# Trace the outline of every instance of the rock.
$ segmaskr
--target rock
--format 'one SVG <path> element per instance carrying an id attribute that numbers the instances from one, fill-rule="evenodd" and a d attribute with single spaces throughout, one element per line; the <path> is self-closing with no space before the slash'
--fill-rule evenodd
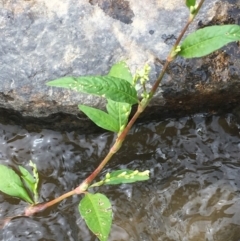
<path id="1" fill-rule="evenodd" d="M 147 62 L 152 66 L 150 86 L 155 80 L 170 49 L 188 16 L 188 11 L 181 0 L 169 1 L 150 0 L 146 2 L 130 0 L 81 0 L 19 0 L 13 1 L 0 2 L 0 33 L 2 37 L 0 44 L 0 120 L 34 127 L 40 124 L 45 128 L 60 129 L 69 129 L 82 128 L 88 131 L 91 123 L 77 108 L 78 103 L 84 104 L 104 109 L 105 103 L 104 99 L 77 93 L 69 90 L 50 87 L 45 86 L 46 82 L 63 76 L 97 75 L 107 73 L 110 67 L 115 63 L 121 60 L 126 60 L 133 73 Z M 142 118 L 149 119 L 169 116 L 177 114 L 186 114 L 198 111 L 215 111 L 237 105 L 240 96 L 239 85 L 239 73 L 240 69 L 239 52 L 239 47 L 237 43 L 233 43 L 221 50 L 204 58 L 191 60 L 184 60 L 179 58 L 171 65 L 156 96 Z M 207 0 L 190 30 L 208 25 L 224 23 L 239 23 L 239 4 L 234 1 L 225 1 Z"/>

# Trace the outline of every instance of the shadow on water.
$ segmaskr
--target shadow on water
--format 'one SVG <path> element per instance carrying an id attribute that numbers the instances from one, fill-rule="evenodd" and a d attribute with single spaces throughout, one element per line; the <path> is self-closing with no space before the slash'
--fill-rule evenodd
<path id="1" fill-rule="evenodd" d="M 239 130 L 240 126 L 231 114 L 223 116 L 207 116 L 200 114 L 194 116 L 146 124 L 136 125 L 131 132 L 122 148 L 111 161 L 102 175 L 111 170 L 122 168 L 127 168 L 151 171 L 151 179 L 145 182 L 128 185 L 99 187 L 94 190 L 106 194 L 112 201 L 114 213 L 114 222 L 109 241 L 115 241 L 236 241 L 240 240 L 240 163 L 239 159 L 240 139 Z M 42 203 L 74 188 L 92 171 L 107 152 L 115 137 L 110 133 L 94 135 L 80 135 L 73 132 L 69 133 L 62 133 L 45 130 L 38 132 L 29 132 L 18 126 L 11 126 L 0 124 L 0 163 L 15 167 L 19 164 L 27 167 L 29 159 L 38 165 L 41 181 L 40 198 Z M 7 241 L 23 241 L 28 240 L 35 241 L 93 241 L 97 240 L 88 230 L 79 215 L 77 208 L 80 197 L 74 196 L 47 210 L 33 217 L 19 217 L 14 219 L 0 231 L 0 240 Z M 25 208 L 26 204 L 0 193 L 0 218 L 17 215 Z"/>

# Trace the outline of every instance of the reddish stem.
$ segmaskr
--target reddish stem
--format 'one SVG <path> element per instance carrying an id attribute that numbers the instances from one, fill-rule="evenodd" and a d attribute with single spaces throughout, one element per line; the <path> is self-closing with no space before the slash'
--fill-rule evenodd
<path id="1" fill-rule="evenodd" d="M 81 193 L 76 193 L 75 189 L 62 195 L 48 202 L 44 203 L 37 204 L 33 206 L 28 207 L 25 211 L 24 215 L 26 216 L 30 216 L 36 213 L 43 211 L 49 207 L 54 205 L 63 200 L 75 194 L 79 194 Z"/>

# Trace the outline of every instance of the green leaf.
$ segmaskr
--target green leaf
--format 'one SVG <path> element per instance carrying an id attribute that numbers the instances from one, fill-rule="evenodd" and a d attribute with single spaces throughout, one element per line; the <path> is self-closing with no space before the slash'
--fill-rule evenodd
<path id="1" fill-rule="evenodd" d="M 31 160 L 29 165 L 33 168 L 33 176 L 27 169 L 23 168 L 25 167 L 19 166 L 19 169 L 22 175 L 21 176 L 21 177 L 24 181 L 26 185 L 33 194 L 34 196 L 34 203 L 37 203 L 38 201 L 38 190 L 39 176 L 37 170 L 37 166 Z"/>
<path id="2" fill-rule="evenodd" d="M 35 164 L 30 160 L 29 166 L 30 165 L 33 169 L 33 176 L 35 180 L 34 187 L 33 186 L 34 200 L 36 204 L 38 201 L 38 189 L 39 179 L 39 175 L 38 173 L 36 164 Z"/>
<path id="3" fill-rule="evenodd" d="M 79 207 L 79 211 L 82 217 L 85 221 L 89 229 L 97 236 L 100 241 L 107 241 L 110 232 L 112 221 L 112 211 L 111 204 L 108 198 L 104 195 L 99 193 L 93 194 L 87 193 L 81 201 L 80 200 Z"/>
<path id="4" fill-rule="evenodd" d="M 190 8 L 195 6 L 196 4 L 196 0 L 186 0 L 186 5 L 190 10 Z"/>
<path id="5" fill-rule="evenodd" d="M 83 105 L 78 105 L 79 109 L 87 115 L 95 124 L 104 129 L 114 132 L 118 132 L 119 130 L 119 125 L 116 119 L 112 116 L 103 111 L 99 110 L 95 108 Z"/>
<path id="6" fill-rule="evenodd" d="M 26 185 L 32 193 L 34 190 L 34 188 L 35 180 L 31 173 L 28 170 L 21 166 L 19 166 L 19 169 L 21 173 L 21 177 L 24 181 Z"/>
<path id="7" fill-rule="evenodd" d="M 109 99 L 106 107 L 109 114 L 115 118 L 118 122 L 119 128 L 120 126 L 119 131 L 120 131 L 124 128 L 127 123 L 129 115 L 131 111 L 131 105 L 127 103 L 124 103 L 113 101 Z M 126 63 L 123 61 L 113 65 L 108 74 L 108 75 L 126 80 L 130 83 L 133 84 L 133 78 L 131 73 Z"/>
<path id="8" fill-rule="evenodd" d="M 119 128 L 118 132 L 122 130 L 125 126 L 127 123 L 129 115 L 131 111 L 131 105 L 126 103 L 122 103 L 113 101 L 108 99 L 108 102 L 106 107 L 108 112 L 110 116 L 114 117 L 117 121 Z"/>
<path id="9" fill-rule="evenodd" d="M 110 76 L 86 76 L 84 77 L 65 77 L 55 80 L 51 81 L 46 84 L 49 86 L 54 86 L 58 87 L 69 88 L 77 91 L 100 96 L 110 99 L 114 101 L 132 104 L 138 103 L 137 93 L 134 87 L 126 80 Z"/>
<path id="10" fill-rule="evenodd" d="M 183 42 L 181 46 L 181 50 L 179 53 L 179 55 L 185 58 L 190 58 L 201 57 L 209 54 L 219 49 L 225 45 L 231 42 L 240 40 L 240 26 L 238 25 L 224 25 L 220 26 L 212 26 L 197 30 L 197 31 L 187 36 Z"/>
<path id="11" fill-rule="evenodd" d="M 99 182 L 97 182 L 90 186 L 91 187 L 99 186 L 104 185 L 113 185 L 127 183 L 132 183 L 140 181 L 148 180 L 149 178 L 149 172 L 148 170 L 141 172 L 137 171 L 139 170 L 134 170 L 124 169 L 122 170 L 118 170 L 111 173 L 107 173 L 104 179 Z"/>
<path id="12" fill-rule="evenodd" d="M 127 64 L 123 61 L 119 62 L 113 65 L 110 70 L 108 74 L 108 76 L 112 76 L 118 78 L 126 80 L 131 84 L 133 84 L 133 78 L 129 68 L 128 68 Z"/>
<path id="13" fill-rule="evenodd" d="M 33 202 L 31 198 L 29 196 L 27 192 L 24 187 L 23 183 L 21 181 L 20 177 L 11 169 L 3 165 L 0 165 L 0 175 L 1 179 L 0 186 L 0 191 L 1 191 L 11 196 L 19 198 L 29 203 L 33 204 Z"/>

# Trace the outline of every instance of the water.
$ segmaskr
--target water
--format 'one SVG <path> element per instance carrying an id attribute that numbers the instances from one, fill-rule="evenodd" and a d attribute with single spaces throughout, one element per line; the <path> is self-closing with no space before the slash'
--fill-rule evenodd
<path id="1" fill-rule="evenodd" d="M 127 168 L 151 171 L 151 179 L 145 182 L 95 188 L 95 192 L 103 192 L 112 200 L 114 215 L 114 222 L 109 241 L 240 241 L 240 162 L 239 158 L 240 142 L 239 130 L 240 126 L 234 116 L 230 114 L 223 116 L 207 116 L 200 114 L 193 117 L 187 117 L 146 124 L 140 124 L 134 127 L 123 146 L 106 168 L 102 175 L 111 170 L 122 168 Z M 18 126 L 10 126 L 1 124 L 0 129 L 0 163 L 16 167 L 19 163 L 27 168 L 29 159 L 37 164 L 41 179 L 40 198 L 41 202 L 50 200 L 76 187 L 97 165 L 106 154 L 114 139 L 114 135 L 107 133 L 95 135 L 80 135 L 73 132 L 69 133 L 62 133 L 46 130 L 30 133 Z M 93 241 L 97 240 L 88 230 L 79 215 L 77 208 L 79 200 L 79 196 L 74 196 L 47 210 L 32 217 L 16 217 L 0 231 L 0 240 L 7 241 L 23 241 L 27 240 L 36 241 Z M 22 212 L 27 205 L 22 201 L 0 194 L 0 219 L 9 216 L 14 216 Z"/>

